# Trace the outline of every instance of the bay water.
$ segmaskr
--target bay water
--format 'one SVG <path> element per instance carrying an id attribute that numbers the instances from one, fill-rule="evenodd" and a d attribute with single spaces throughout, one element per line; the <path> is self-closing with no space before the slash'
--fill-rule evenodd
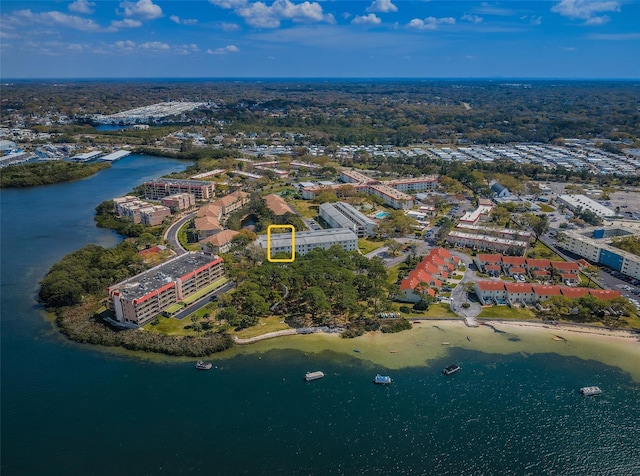
<path id="1" fill-rule="evenodd" d="M 41 187 L 0 191 L 1 258 L 1 375 L 1 474 L 6 475 L 287 475 L 291 474 L 532 475 L 551 474 L 640 475 L 640 385 L 622 370 L 598 362 L 553 354 L 499 354 L 452 348 L 444 359 L 422 365 L 390 370 L 363 359 L 354 359 L 344 353 L 278 349 L 257 353 L 234 353 L 214 359 L 215 369 L 198 373 L 190 360 L 124 352 L 73 343 L 61 336 L 37 304 L 38 283 L 50 266 L 66 254 L 89 243 L 112 246 L 121 240 L 115 233 L 94 227 L 93 210 L 100 201 L 123 195 L 141 182 L 185 167 L 184 161 L 132 155 L 93 176 L 76 182 Z M 606 389 L 602 398 L 582 398 L 576 390 L 586 382 Z M 375 373 L 390 374 L 395 382 L 387 388 L 372 384 Z M 461 364 L 464 370 L 445 379 L 440 369 L 453 362 Z M 303 382 L 305 371 L 322 370 L 326 378 L 313 382 Z"/>

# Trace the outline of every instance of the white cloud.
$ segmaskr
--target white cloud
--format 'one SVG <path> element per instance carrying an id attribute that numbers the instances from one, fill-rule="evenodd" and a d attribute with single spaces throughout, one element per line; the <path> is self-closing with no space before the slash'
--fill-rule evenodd
<path id="1" fill-rule="evenodd" d="M 606 23 L 611 20 L 607 15 L 599 16 L 605 12 L 619 12 L 621 8 L 621 2 L 613 0 L 562 0 L 552 7 L 551 11 L 575 20 L 575 19 L 584 20 L 587 25 L 598 25 Z"/>
<path id="2" fill-rule="evenodd" d="M 136 43 L 130 40 L 122 40 L 120 41 L 116 41 L 114 44 L 117 48 L 125 50 L 132 50 L 136 47 Z"/>
<path id="3" fill-rule="evenodd" d="M 398 10 L 397 6 L 392 3 L 391 0 L 374 0 L 370 6 L 365 10 L 368 12 L 377 12 L 382 13 L 397 12 Z"/>
<path id="4" fill-rule="evenodd" d="M 332 15 L 324 15 L 322 7 L 319 3 L 306 1 L 296 4 L 289 0 L 275 0 L 270 6 L 261 1 L 251 2 L 244 0 L 208 0 L 213 4 L 219 7 L 227 9 L 233 9 L 236 14 L 244 19 L 248 25 L 258 28 L 275 28 L 279 27 L 282 20 L 290 20 L 296 22 L 316 22 L 325 21 L 331 23 L 335 21 Z"/>
<path id="5" fill-rule="evenodd" d="M 124 1 L 120 3 L 120 7 L 123 8 L 123 15 L 129 17 L 135 17 L 148 20 L 154 19 L 162 16 L 162 10 L 160 6 L 154 4 L 152 0 L 139 0 L 136 2 Z"/>
<path id="6" fill-rule="evenodd" d="M 239 25 L 235 23 L 222 23 L 220 24 L 220 28 L 224 31 L 229 32 L 236 31 L 240 29 Z"/>
<path id="7" fill-rule="evenodd" d="M 477 15 L 467 14 L 466 14 L 461 17 L 462 21 L 463 20 L 476 24 L 482 23 L 483 22 L 483 18 Z"/>
<path id="8" fill-rule="evenodd" d="M 194 25 L 198 23 L 198 19 L 187 19 L 181 18 L 175 15 L 171 15 L 173 16 L 170 16 L 170 20 L 175 23 L 181 25 Z"/>
<path id="9" fill-rule="evenodd" d="M 124 19 L 120 21 L 116 20 L 111 21 L 111 26 L 106 31 L 116 31 L 123 28 L 136 28 L 142 26 L 142 22 L 138 20 L 130 19 Z"/>
<path id="10" fill-rule="evenodd" d="M 214 49 L 209 49 L 207 50 L 207 54 L 218 55 L 222 55 L 230 53 L 236 53 L 240 51 L 239 48 L 234 45 L 227 45 L 227 46 L 213 50 Z"/>
<path id="11" fill-rule="evenodd" d="M 43 12 L 39 13 L 35 13 L 28 9 L 13 12 L 11 15 L 3 16 L 3 27 L 7 26 L 11 27 L 15 25 L 20 25 L 27 26 L 36 23 L 44 24 L 48 26 L 56 25 L 82 31 L 91 32 L 100 30 L 100 26 L 93 20 L 63 13 L 56 11 Z"/>
<path id="12" fill-rule="evenodd" d="M 423 20 L 421 19 L 412 19 L 407 25 L 409 28 L 421 30 L 437 30 L 440 25 L 447 24 L 455 24 L 455 18 L 449 17 L 435 18 L 437 17 L 428 17 Z"/>
<path id="13" fill-rule="evenodd" d="M 76 0 L 68 6 L 69 10 L 76 13 L 89 14 L 94 13 L 93 7 L 95 6 L 95 2 L 91 2 L 87 0 Z"/>
<path id="14" fill-rule="evenodd" d="M 355 25 L 378 25 L 381 23 L 381 19 L 371 12 L 370 14 L 362 16 L 357 16 L 353 19 L 351 23 Z"/>
<path id="15" fill-rule="evenodd" d="M 144 49 L 161 51 L 162 50 L 169 50 L 170 48 L 168 44 L 163 42 L 155 41 L 151 42 L 147 42 L 140 44 L 140 48 Z"/>
<path id="16" fill-rule="evenodd" d="M 196 53 L 200 51 L 199 48 L 197 44 L 184 44 L 177 47 L 177 53 L 183 55 L 187 55 L 192 53 Z"/>

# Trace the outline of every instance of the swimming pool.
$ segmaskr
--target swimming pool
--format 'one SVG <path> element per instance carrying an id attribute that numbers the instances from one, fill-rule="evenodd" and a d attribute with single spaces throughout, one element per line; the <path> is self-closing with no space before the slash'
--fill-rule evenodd
<path id="1" fill-rule="evenodd" d="M 376 218 L 381 219 L 386 217 L 390 214 L 389 213 L 382 211 L 375 214 L 375 216 Z"/>

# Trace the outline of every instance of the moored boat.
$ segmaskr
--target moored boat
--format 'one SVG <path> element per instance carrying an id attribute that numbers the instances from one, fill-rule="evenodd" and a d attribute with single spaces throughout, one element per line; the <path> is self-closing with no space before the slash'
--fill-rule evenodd
<path id="1" fill-rule="evenodd" d="M 305 375 L 305 381 L 307 381 L 307 382 L 323 378 L 324 377 L 324 373 L 320 371 L 316 371 L 312 372 L 307 372 Z"/>
<path id="2" fill-rule="evenodd" d="M 584 396 L 595 396 L 600 395 L 602 394 L 602 390 L 597 386 L 591 386 L 587 387 L 584 387 L 580 389 L 580 393 Z"/>
<path id="3" fill-rule="evenodd" d="M 374 379 L 374 383 L 376 384 L 383 385 L 390 385 L 392 381 L 392 379 L 388 376 L 383 376 L 379 374 L 377 374 Z"/>
<path id="4" fill-rule="evenodd" d="M 443 374 L 446 375 L 450 375 L 460 370 L 461 368 L 460 366 L 456 364 L 452 364 L 443 369 Z"/>
<path id="5" fill-rule="evenodd" d="M 196 363 L 195 367 L 196 369 L 201 370 L 208 370 L 212 368 L 212 364 L 211 363 L 207 363 L 200 360 Z"/>

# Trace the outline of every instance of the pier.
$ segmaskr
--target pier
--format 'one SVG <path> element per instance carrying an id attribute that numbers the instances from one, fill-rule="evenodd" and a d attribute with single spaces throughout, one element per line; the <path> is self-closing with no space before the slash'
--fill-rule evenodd
<path id="1" fill-rule="evenodd" d="M 125 150 L 121 150 L 117 151 L 100 158 L 99 160 L 106 162 L 113 162 L 125 157 L 131 154 L 131 151 Z"/>

